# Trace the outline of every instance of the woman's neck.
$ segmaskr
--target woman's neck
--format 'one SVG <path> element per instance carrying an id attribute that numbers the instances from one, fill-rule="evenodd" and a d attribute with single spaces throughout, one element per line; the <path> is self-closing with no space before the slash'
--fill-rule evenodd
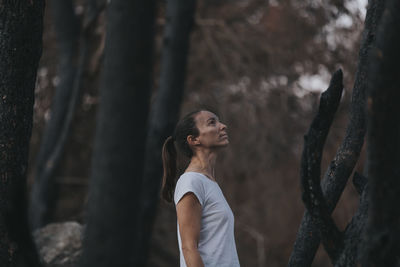
<path id="1" fill-rule="evenodd" d="M 198 151 L 191 159 L 189 165 L 186 170 L 187 171 L 199 172 L 207 176 L 211 179 L 215 181 L 215 169 L 217 154 L 214 152 L 206 152 L 202 151 L 202 152 Z"/>

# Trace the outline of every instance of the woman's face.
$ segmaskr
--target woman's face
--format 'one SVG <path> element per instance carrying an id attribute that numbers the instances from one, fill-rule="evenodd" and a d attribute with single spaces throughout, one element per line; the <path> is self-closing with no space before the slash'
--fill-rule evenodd
<path id="1" fill-rule="evenodd" d="M 199 145 L 210 148 L 224 147 L 228 145 L 229 141 L 227 133 L 227 126 L 219 121 L 219 119 L 214 113 L 207 111 L 201 111 L 196 114 L 195 118 L 196 126 L 199 131 L 199 136 L 195 138 L 195 145 Z"/>

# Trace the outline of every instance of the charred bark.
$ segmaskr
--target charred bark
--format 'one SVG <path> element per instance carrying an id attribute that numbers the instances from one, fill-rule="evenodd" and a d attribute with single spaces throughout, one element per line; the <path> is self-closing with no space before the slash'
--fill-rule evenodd
<path id="1" fill-rule="evenodd" d="M 364 140 L 366 129 L 366 118 L 364 109 L 365 103 L 366 78 L 368 77 L 367 67 L 369 58 L 368 57 L 370 49 L 373 44 L 375 37 L 375 31 L 383 10 L 384 4 L 384 0 L 371 0 L 368 6 L 362 43 L 359 54 L 359 59 L 354 87 L 352 94 L 352 100 L 349 120 L 345 137 L 334 159 L 329 166 L 322 181 L 322 190 L 330 213 L 333 211 L 340 197 L 358 159 Z M 292 253 L 290 257 L 288 266 L 311 266 L 311 265 L 320 242 L 320 236 L 318 230 L 315 226 L 309 213 L 306 211 L 300 225 Z"/>
<path id="2" fill-rule="evenodd" d="M 370 72 L 368 87 L 368 112 L 369 116 L 368 127 L 368 153 L 369 165 L 368 169 L 370 182 L 370 207 L 368 224 L 364 241 L 363 266 L 400 266 L 399 252 L 400 248 L 400 212 L 398 205 L 400 190 L 400 107 L 398 103 L 400 96 L 400 73 L 398 65 L 400 58 L 400 35 L 400 2 L 396 0 L 390 0 L 387 5 L 383 14 L 382 21 L 377 34 L 376 48 L 373 50 L 371 63 L 369 64 Z"/>
<path id="3" fill-rule="evenodd" d="M 107 31 L 103 75 L 100 90 L 100 102 L 93 157 L 87 217 L 87 227 L 85 235 L 83 252 L 80 266 L 108 266 L 137 266 L 140 251 L 134 249 L 138 237 L 138 221 L 140 217 L 141 197 L 140 191 L 142 186 L 146 133 L 146 124 L 148 115 L 150 91 L 151 91 L 153 39 L 154 35 L 155 1 L 123 0 L 112 0 L 107 9 Z"/>
<path id="4" fill-rule="evenodd" d="M 33 267 L 40 266 L 38 255 L 32 239 L 28 223 L 27 212 L 26 183 L 26 175 L 28 161 L 29 141 L 31 136 L 33 116 L 34 91 L 38 64 L 42 50 L 42 40 L 44 1 L 36 0 L 32 1 L 1 1 L 0 6 L 0 265 L 5 267 L 12 266 L 26 266 Z"/>
<path id="5" fill-rule="evenodd" d="M 159 200 L 159 193 L 161 185 L 162 169 L 161 151 L 163 143 L 168 136 L 172 135 L 175 126 L 178 120 L 184 89 L 184 85 L 186 69 L 187 57 L 189 49 L 190 33 L 193 26 L 196 3 L 195 0 L 182 1 L 180 0 L 172 0 L 167 2 L 166 20 L 167 22 L 164 35 L 164 43 L 162 53 L 162 66 L 161 71 L 160 84 L 150 115 L 146 147 L 145 166 L 144 176 L 142 188 L 142 211 L 140 232 L 140 236 L 138 244 L 138 249 L 142 250 L 139 266 L 145 266 L 147 261 L 148 249 L 150 239 Z"/>

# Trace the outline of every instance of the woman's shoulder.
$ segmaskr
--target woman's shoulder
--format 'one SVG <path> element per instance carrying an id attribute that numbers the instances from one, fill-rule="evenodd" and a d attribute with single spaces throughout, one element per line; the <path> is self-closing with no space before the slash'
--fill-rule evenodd
<path id="1" fill-rule="evenodd" d="M 189 192 L 193 192 L 197 197 L 198 198 L 201 205 L 203 205 L 205 196 L 205 192 L 207 191 L 205 182 L 203 177 L 198 173 L 190 172 L 184 172 L 179 178 L 176 184 L 175 189 L 174 197 L 175 203 L 179 202 L 179 201 L 183 196 L 184 195 Z"/>
<path id="2" fill-rule="evenodd" d="M 192 177 L 201 178 L 203 175 L 204 177 L 204 175 L 198 172 L 189 171 L 185 171 L 187 172 L 182 173 L 180 177 Z"/>
<path id="3" fill-rule="evenodd" d="M 198 172 L 193 172 L 189 171 L 182 174 L 177 181 L 176 185 L 176 189 L 180 188 L 193 187 L 201 188 L 206 191 L 211 190 L 211 188 L 213 188 L 218 184 L 203 174 Z"/>
<path id="4" fill-rule="evenodd" d="M 187 182 L 191 181 L 195 181 L 198 183 L 204 184 L 207 185 L 211 185 L 216 184 L 216 182 L 210 179 L 210 178 L 203 174 L 198 172 L 188 171 L 189 172 L 185 172 L 179 177 L 178 182 L 181 181 L 187 181 Z"/>
<path id="5" fill-rule="evenodd" d="M 202 174 L 194 172 L 186 172 L 181 175 L 180 176 L 177 182 L 177 186 L 179 184 L 183 184 L 192 183 L 201 184 L 204 182 L 203 179 Z"/>

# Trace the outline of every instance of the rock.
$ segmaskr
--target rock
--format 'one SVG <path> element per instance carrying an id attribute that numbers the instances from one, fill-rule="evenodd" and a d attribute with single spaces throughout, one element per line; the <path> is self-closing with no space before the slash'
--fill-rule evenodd
<path id="1" fill-rule="evenodd" d="M 49 224 L 42 228 L 34 231 L 33 236 L 45 267 L 75 267 L 81 254 L 82 244 L 82 238 L 83 226 L 76 222 L 65 222 L 63 223 L 57 223 Z"/>

